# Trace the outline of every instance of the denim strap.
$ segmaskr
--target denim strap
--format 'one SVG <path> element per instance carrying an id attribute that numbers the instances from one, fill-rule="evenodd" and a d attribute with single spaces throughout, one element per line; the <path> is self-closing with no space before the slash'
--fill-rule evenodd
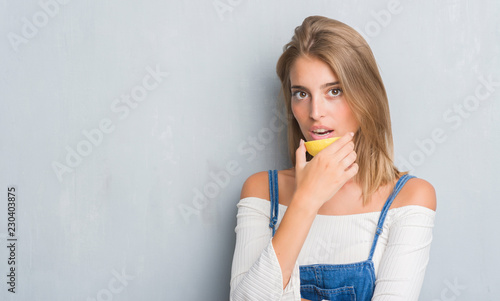
<path id="1" fill-rule="evenodd" d="M 405 175 L 401 176 L 397 182 L 390 196 L 389 196 L 382 209 L 377 226 L 376 232 L 370 252 L 368 260 L 372 260 L 373 255 L 374 253 L 378 238 L 382 232 L 385 219 L 387 213 L 394 199 L 405 184 L 408 180 L 415 177 L 406 173 Z"/>
<path id="2" fill-rule="evenodd" d="M 278 184 L 278 179 L 277 170 L 269 170 L 268 173 L 269 183 L 270 205 L 270 222 L 269 226 L 272 230 L 272 236 L 274 236 L 276 230 L 275 227 L 276 224 L 278 219 L 279 201 Z"/>

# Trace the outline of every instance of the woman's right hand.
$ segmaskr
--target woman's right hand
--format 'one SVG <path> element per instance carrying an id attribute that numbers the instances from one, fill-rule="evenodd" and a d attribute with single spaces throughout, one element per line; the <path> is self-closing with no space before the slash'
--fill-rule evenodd
<path id="1" fill-rule="evenodd" d="M 297 195 L 299 199 L 304 200 L 317 211 L 326 202 L 333 197 L 342 186 L 358 172 L 358 166 L 355 162 L 356 154 L 354 150 L 353 133 L 348 133 L 318 153 L 313 159 L 308 162 L 306 160 L 306 147 L 302 139 L 296 153 L 295 179 L 296 183 L 295 195 Z"/>

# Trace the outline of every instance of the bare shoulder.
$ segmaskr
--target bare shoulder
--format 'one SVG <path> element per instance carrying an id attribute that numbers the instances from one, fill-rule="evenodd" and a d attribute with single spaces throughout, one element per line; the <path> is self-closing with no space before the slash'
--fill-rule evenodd
<path id="1" fill-rule="evenodd" d="M 412 178 L 406 183 L 400 192 L 397 198 L 397 207 L 412 205 L 417 205 L 425 207 L 435 211 L 437 206 L 436 193 L 434 187 L 430 183 L 423 179 L 417 178 Z"/>
<path id="2" fill-rule="evenodd" d="M 248 197 L 256 197 L 270 201 L 269 188 L 269 179 L 267 171 L 262 171 L 249 176 L 243 185 L 241 193 L 240 198 L 241 199 Z M 279 193 L 280 203 L 282 203 L 289 198 L 288 194 L 290 186 L 294 183 L 294 173 L 293 169 L 280 170 L 278 171 Z"/>
<path id="3" fill-rule="evenodd" d="M 244 183 L 241 192 L 240 199 L 251 197 L 255 197 L 264 199 L 268 200 L 270 199 L 269 194 L 268 173 L 267 171 L 263 171 L 254 174 L 248 177 Z"/>

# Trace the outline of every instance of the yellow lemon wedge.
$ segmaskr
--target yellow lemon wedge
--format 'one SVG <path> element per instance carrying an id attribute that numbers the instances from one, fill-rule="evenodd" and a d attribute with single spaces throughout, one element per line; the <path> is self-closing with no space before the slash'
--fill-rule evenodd
<path id="1" fill-rule="evenodd" d="M 305 147 L 306 145 L 307 152 L 313 156 L 315 156 L 322 150 L 335 141 L 341 138 L 339 137 L 334 137 L 330 138 L 317 140 L 313 140 L 305 142 Z"/>

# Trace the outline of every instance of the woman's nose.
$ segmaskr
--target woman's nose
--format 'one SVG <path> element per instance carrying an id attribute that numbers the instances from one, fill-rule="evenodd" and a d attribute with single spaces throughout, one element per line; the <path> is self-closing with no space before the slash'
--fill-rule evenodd
<path id="1" fill-rule="evenodd" d="M 321 117 L 325 116 L 325 101 L 319 97 L 312 97 L 310 104 L 310 117 L 315 120 L 319 120 Z"/>

